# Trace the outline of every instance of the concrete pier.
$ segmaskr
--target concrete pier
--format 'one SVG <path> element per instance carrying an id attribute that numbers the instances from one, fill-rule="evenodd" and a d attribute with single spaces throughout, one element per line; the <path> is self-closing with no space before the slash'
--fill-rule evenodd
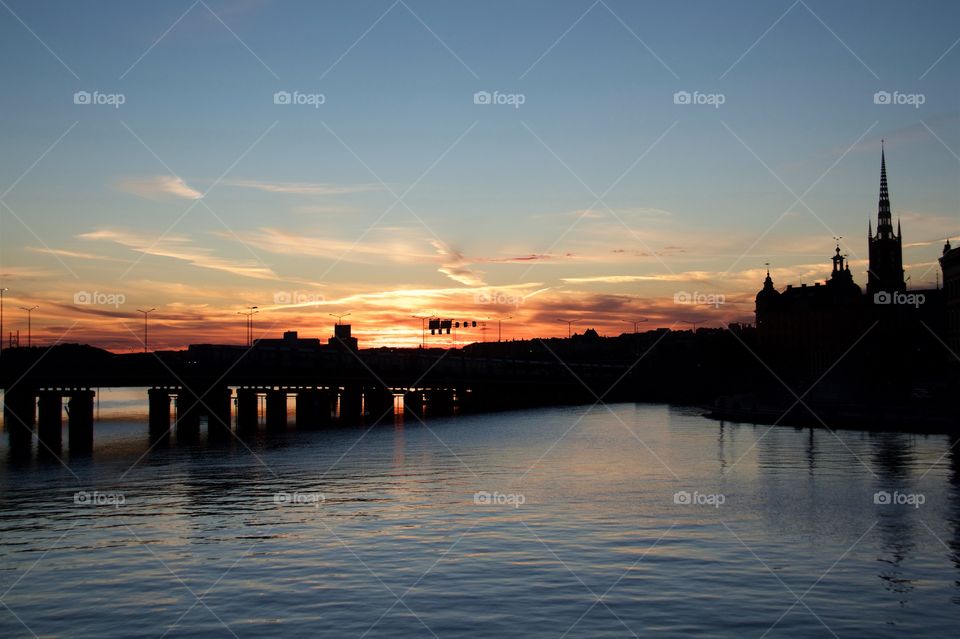
<path id="1" fill-rule="evenodd" d="M 330 424 L 331 410 L 331 403 L 330 396 L 327 392 L 317 389 L 305 389 L 298 392 L 296 396 L 296 422 L 297 428 L 309 429 L 322 427 Z"/>
<path id="2" fill-rule="evenodd" d="M 456 406 L 458 414 L 467 414 L 478 411 L 478 407 L 476 403 L 476 393 L 471 389 L 461 387 L 455 390 L 456 400 Z"/>
<path id="3" fill-rule="evenodd" d="M 357 423 L 362 419 L 363 409 L 363 394 L 362 387 L 358 385 L 348 385 L 341 390 L 339 399 L 340 403 L 340 419 L 345 422 L 352 423 Z"/>
<path id="4" fill-rule="evenodd" d="M 256 389 L 248 388 L 241 388 L 237 390 L 237 397 L 236 418 L 237 430 L 244 433 L 255 432 L 258 427 L 258 400 L 259 396 Z"/>
<path id="5" fill-rule="evenodd" d="M 391 389 L 378 384 L 376 385 L 369 385 L 364 388 L 364 410 L 368 418 L 371 422 L 384 421 L 392 421 L 394 414 L 395 397 Z"/>
<path id="6" fill-rule="evenodd" d="M 4 397 L 4 424 L 9 436 L 11 450 L 20 453 L 31 448 L 36 416 L 36 398 L 33 390 L 21 387 L 6 391 Z"/>
<path id="7" fill-rule="evenodd" d="M 171 424 L 171 399 L 169 390 L 162 388 L 152 388 L 148 390 L 149 422 L 149 430 L 151 438 L 157 438 L 169 435 Z"/>
<path id="8" fill-rule="evenodd" d="M 38 436 L 40 443 L 39 452 L 58 453 L 62 448 L 62 428 L 63 422 L 62 417 L 63 409 L 61 391 L 41 391 L 39 395 L 38 408 Z"/>
<path id="9" fill-rule="evenodd" d="M 93 443 L 94 400 L 95 392 L 91 390 L 78 390 L 71 393 L 68 405 L 69 420 L 68 424 L 70 455 L 90 453 L 92 451 Z"/>
<path id="10" fill-rule="evenodd" d="M 198 399 L 192 389 L 183 386 L 177 392 L 176 417 L 176 430 L 178 441 L 185 441 L 192 442 L 199 440 L 200 405 Z"/>
<path id="11" fill-rule="evenodd" d="M 454 411 L 453 391 L 450 389 L 432 389 L 426 392 L 427 414 L 431 416 L 451 415 Z"/>
<path id="12" fill-rule="evenodd" d="M 408 412 L 416 416 L 422 417 L 424 413 L 424 392 L 417 390 L 412 391 L 408 391 L 404 393 L 404 413 Z"/>
<path id="13" fill-rule="evenodd" d="M 268 430 L 285 430 L 287 427 L 287 391 L 282 389 L 271 389 L 266 392 L 266 421 Z"/>
<path id="14" fill-rule="evenodd" d="M 231 410 L 232 398 L 232 389 L 222 386 L 209 389 L 204 396 L 200 407 L 208 415 L 208 436 L 213 437 L 224 437 L 229 436 L 232 430 Z"/>

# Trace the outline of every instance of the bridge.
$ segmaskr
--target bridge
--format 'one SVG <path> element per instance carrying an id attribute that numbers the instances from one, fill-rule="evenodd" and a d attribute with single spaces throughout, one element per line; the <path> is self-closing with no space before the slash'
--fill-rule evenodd
<path id="1" fill-rule="evenodd" d="M 252 348 L 228 345 L 194 345 L 185 350 L 121 355 L 82 345 L 6 349 L 0 356 L 0 385 L 4 390 L 4 418 L 12 449 L 30 449 L 35 432 L 44 450 L 61 450 L 63 409 L 66 398 L 70 454 L 92 450 L 95 394 L 98 388 L 147 388 L 148 425 L 151 438 L 165 438 L 175 429 L 178 441 L 198 440 L 204 420 L 209 437 L 229 437 L 231 432 L 248 433 L 259 429 L 261 400 L 266 429 L 279 430 L 288 428 L 287 397 L 294 396 L 296 428 L 321 428 L 337 424 L 372 423 L 393 418 L 397 412 L 409 412 L 417 418 L 537 406 L 586 403 L 606 394 L 607 399 L 627 396 L 632 382 L 630 362 L 566 362 L 557 357 L 483 357 L 460 350 L 422 349 L 355 349 L 355 343 L 334 338 L 327 345 L 289 333 L 279 340 L 259 340 Z"/>

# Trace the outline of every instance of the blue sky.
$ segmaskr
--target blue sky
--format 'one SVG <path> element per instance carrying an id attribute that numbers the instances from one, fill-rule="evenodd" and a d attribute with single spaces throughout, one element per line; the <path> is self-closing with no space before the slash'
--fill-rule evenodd
<path id="1" fill-rule="evenodd" d="M 778 284 L 820 281 L 828 271 L 833 235 L 840 235 L 862 285 L 867 218 L 875 217 L 880 138 L 886 138 L 893 208 L 903 221 L 910 282 L 933 284 L 942 239 L 960 234 L 960 45 L 960 7 L 952 2 L 483 2 L 216 2 L 5 2 L 0 9 L 0 70 L 4 83 L 1 154 L 0 269 L 12 306 L 38 304 L 36 334 L 134 348 L 136 306 L 157 306 L 158 339 L 169 345 L 242 336 L 234 315 L 243 305 L 260 305 L 263 330 L 292 327 L 325 335 L 329 312 L 351 312 L 365 343 L 407 343 L 419 339 L 412 313 L 432 312 L 480 317 L 514 315 L 514 337 L 565 332 L 556 316 L 581 316 L 607 334 L 622 331 L 624 317 L 645 316 L 664 326 L 685 318 L 749 322 L 760 270 L 770 261 Z M 677 292 L 697 290 L 725 295 L 722 307 L 691 308 L 673 303 Z M 74 295 L 85 290 L 122 294 L 122 305 L 74 305 Z M 474 104 L 477 90 L 523 95 L 521 107 Z M 121 107 L 73 103 L 76 91 L 123 95 Z M 324 95 L 319 106 L 274 104 L 277 91 Z M 677 91 L 722 96 L 723 105 L 674 104 Z M 912 104 L 874 104 L 878 90 L 916 102 Z"/>

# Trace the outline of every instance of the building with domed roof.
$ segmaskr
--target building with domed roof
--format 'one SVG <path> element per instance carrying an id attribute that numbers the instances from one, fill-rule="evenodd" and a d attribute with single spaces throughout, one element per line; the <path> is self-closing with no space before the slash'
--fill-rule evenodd
<path id="1" fill-rule="evenodd" d="M 935 342 L 942 339 L 946 322 L 943 291 L 937 289 L 907 289 L 902 262 L 902 235 L 899 222 L 894 234 L 884 152 L 882 150 L 880 188 L 876 235 L 871 224 L 868 233 L 869 263 L 866 295 L 855 281 L 838 243 L 832 260 L 832 271 L 826 281 L 777 289 L 768 269 L 762 289 L 757 293 L 755 309 L 758 345 L 761 357 L 776 370 L 786 375 L 814 380 L 845 362 L 840 368 L 875 373 L 884 371 L 884 382 L 894 383 L 897 375 L 907 367 L 944 358 L 949 352 Z M 947 267 L 952 264 L 956 282 L 958 257 L 955 249 L 950 257 L 942 258 L 945 283 Z"/>

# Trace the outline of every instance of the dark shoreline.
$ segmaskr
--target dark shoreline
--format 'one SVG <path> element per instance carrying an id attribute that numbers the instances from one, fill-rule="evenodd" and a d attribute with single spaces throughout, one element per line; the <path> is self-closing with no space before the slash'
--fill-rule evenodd
<path id="1" fill-rule="evenodd" d="M 827 428 L 831 430 L 853 430 L 883 432 L 898 432 L 910 434 L 941 434 L 960 435 L 960 418 L 957 413 L 944 410 L 934 410 L 927 406 L 886 406 L 871 410 L 865 410 L 861 407 L 851 406 L 822 406 L 812 405 L 808 408 L 799 403 L 792 408 L 788 405 L 767 405 L 744 408 L 717 406 L 703 406 L 705 417 L 719 421 L 763 425 L 780 425 L 794 427 Z"/>

